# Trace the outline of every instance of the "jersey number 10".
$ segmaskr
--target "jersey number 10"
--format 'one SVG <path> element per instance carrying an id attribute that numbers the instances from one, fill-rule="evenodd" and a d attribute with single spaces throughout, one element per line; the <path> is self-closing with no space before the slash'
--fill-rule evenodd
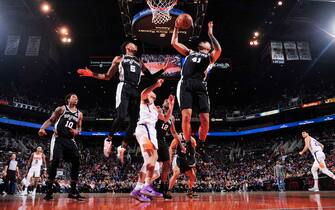
<path id="1" fill-rule="evenodd" d="M 67 121 L 65 125 L 65 127 L 72 129 L 73 127 L 73 122 Z"/>

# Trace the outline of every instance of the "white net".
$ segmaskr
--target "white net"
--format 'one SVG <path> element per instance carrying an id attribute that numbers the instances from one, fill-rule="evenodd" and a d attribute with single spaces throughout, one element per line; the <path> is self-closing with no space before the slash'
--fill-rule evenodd
<path id="1" fill-rule="evenodd" d="M 147 3 L 150 8 L 152 12 L 152 23 L 157 24 L 163 24 L 171 20 L 170 11 L 177 3 L 177 0 L 147 0 Z"/>

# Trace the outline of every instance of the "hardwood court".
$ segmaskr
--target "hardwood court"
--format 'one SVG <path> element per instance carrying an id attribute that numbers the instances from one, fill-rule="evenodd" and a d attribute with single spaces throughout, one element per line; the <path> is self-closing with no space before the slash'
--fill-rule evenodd
<path id="1" fill-rule="evenodd" d="M 88 200 L 80 202 L 68 199 L 65 194 L 56 195 L 54 200 L 45 202 L 39 194 L 34 199 L 30 196 L 26 197 L 12 196 L 6 196 L 0 197 L 0 209 L 5 210 L 19 209 L 20 210 L 24 209 L 28 210 L 32 209 L 49 210 L 53 209 L 72 210 L 78 209 L 85 210 L 91 209 L 104 210 L 115 210 L 119 209 L 126 210 L 155 210 L 159 209 L 184 210 L 188 210 L 193 209 L 198 210 L 241 209 L 335 209 L 335 192 L 329 192 L 311 193 L 307 192 L 252 192 L 248 193 L 230 193 L 200 194 L 200 197 L 196 199 L 189 199 L 183 194 L 174 194 L 174 199 L 170 201 L 165 201 L 162 199 L 156 199 L 149 203 L 141 203 L 131 198 L 126 194 L 84 194 Z"/>

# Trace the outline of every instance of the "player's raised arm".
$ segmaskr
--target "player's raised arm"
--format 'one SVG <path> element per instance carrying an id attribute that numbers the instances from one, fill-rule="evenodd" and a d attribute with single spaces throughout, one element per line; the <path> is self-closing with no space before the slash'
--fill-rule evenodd
<path id="1" fill-rule="evenodd" d="M 171 43 L 171 44 L 181 55 L 186 56 L 190 53 L 190 49 L 186 47 L 186 46 L 181 43 L 179 43 L 178 38 L 178 34 L 179 30 L 176 26 L 176 23 L 174 29 L 172 36 Z"/>
<path id="2" fill-rule="evenodd" d="M 210 21 L 208 24 L 208 35 L 211 41 L 211 45 L 212 45 L 214 49 L 213 50 L 211 53 L 211 63 L 215 63 L 220 56 L 222 51 L 221 47 L 219 43 L 215 37 L 214 38 L 213 31 L 213 21 Z"/>
<path id="3" fill-rule="evenodd" d="M 120 56 L 116 56 L 113 60 L 111 65 L 107 73 L 103 74 L 93 72 L 89 69 L 87 67 L 84 69 L 78 69 L 77 72 L 78 73 L 80 77 L 91 77 L 102 80 L 110 80 L 116 73 L 118 69 L 117 67 L 120 62 L 122 61 L 122 57 Z"/>
<path id="4" fill-rule="evenodd" d="M 141 101 L 142 101 L 146 100 L 151 92 L 157 88 L 161 87 L 162 83 L 163 85 L 164 80 L 162 79 L 158 79 L 156 83 L 153 85 L 143 90 L 141 94 Z"/>
<path id="5" fill-rule="evenodd" d="M 179 139 L 178 133 L 177 133 L 175 125 L 175 118 L 172 114 L 171 118 L 172 122 L 170 128 L 171 135 L 175 138 L 178 138 Z"/>
<path id="6" fill-rule="evenodd" d="M 40 129 L 38 133 L 40 135 L 38 136 L 43 136 L 47 135 L 46 131 L 44 130 L 46 129 L 52 124 L 54 124 L 59 118 L 63 113 L 64 111 L 64 106 L 60 106 L 59 108 L 58 106 L 52 114 L 50 118 L 44 122 Z"/>
<path id="7" fill-rule="evenodd" d="M 175 101 L 175 97 L 172 95 L 170 95 L 168 99 L 169 108 L 166 114 L 164 115 L 163 113 L 159 113 L 158 118 L 163 121 L 164 121 L 164 123 L 168 122 L 168 121 L 171 117 L 172 114 Z"/>

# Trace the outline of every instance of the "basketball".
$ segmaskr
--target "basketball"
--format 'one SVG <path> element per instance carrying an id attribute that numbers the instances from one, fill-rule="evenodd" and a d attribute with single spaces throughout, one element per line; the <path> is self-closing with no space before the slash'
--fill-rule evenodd
<path id="1" fill-rule="evenodd" d="M 193 21 L 192 17 L 188 14 L 182 14 L 178 16 L 176 20 L 176 27 L 182 29 L 188 29 L 193 25 Z"/>

